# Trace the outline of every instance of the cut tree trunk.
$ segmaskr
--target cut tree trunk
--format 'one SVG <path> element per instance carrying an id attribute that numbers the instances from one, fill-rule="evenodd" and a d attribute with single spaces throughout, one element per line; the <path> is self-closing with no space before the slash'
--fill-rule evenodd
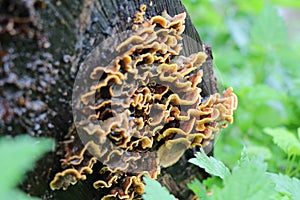
<path id="1" fill-rule="evenodd" d="M 217 92 L 217 87 L 212 68 L 212 57 L 210 49 L 203 44 L 185 8 L 180 0 L 80 0 L 76 1 L 70 0 L 0 0 L 0 118 L 0 136 L 8 135 L 29 134 L 35 137 L 50 137 L 55 139 L 57 144 L 53 152 L 48 153 L 39 161 L 34 169 L 27 174 L 27 178 L 20 186 L 25 192 L 32 196 L 37 196 L 43 199 L 100 199 L 107 191 L 94 189 L 92 185 L 94 180 L 93 174 L 88 176 L 86 181 L 79 182 L 65 191 L 52 191 L 49 187 L 49 183 L 57 172 L 61 171 L 60 160 L 64 153 L 60 146 L 60 142 L 68 140 L 66 135 L 73 122 L 71 103 L 72 89 L 78 68 L 94 47 L 110 36 L 127 30 L 131 30 L 133 17 L 143 3 L 147 6 L 145 18 L 161 14 L 165 9 L 171 17 L 183 12 L 187 13 L 183 43 L 183 55 L 189 55 L 196 52 L 203 51 L 209 56 L 204 67 L 204 80 L 202 84 L 202 96 L 206 97 Z M 159 180 L 164 185 L 179 199 L 188 199 L 192 197 L 192 193 L 186 187 L 186 183 L 195 178 L 203 179 L 208 175 L 186 161 L 193 156 L 193 152 L 187 151 L 185 155 L 176 165 L 162 170 Z M 197 42 L 197 45 L 189 44 L 188 36 Z"/>

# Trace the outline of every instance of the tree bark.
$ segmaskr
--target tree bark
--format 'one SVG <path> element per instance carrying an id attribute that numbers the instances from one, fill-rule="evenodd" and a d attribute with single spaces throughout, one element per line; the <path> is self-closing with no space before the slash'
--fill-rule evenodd
<path id="1" fill-rule="evenodd" d="M 64 153 L 60 146 L 60 142 L 67 140 L 66 135 L 73 123 L 71 103 L 73 85 L 79 66 L 92 50 L 104 40 L 110 36 L 131 29 L 133 17 L 138 10 L 141 4 L 147 5 L 145 18 L 161 14 L 165 9 L 170 17 L 186 11 L 180 0 L 107 0 L 51 0 L 47 1 L 39 0 L 0 0 L 0 65 L 0 136 L 8 135 L 29 134 L 35 137 L 50 137 L 55 139 L 57 143 L 54 151 L 47 154 L 38 162 L 34 170 L 28 173 L 26 180 L 19 186 L 29 195 L 41 197 L 43 199 L 99 199 L 107 190 L 95 190 L 92 185 L 94 179 L 93 174 L 88 176 L 86 181 L 80 182 L 73 186 L 69 187 L 67 191 L 52 191 L 49 187 L 49 183 L 56 173 L 61 170 L 60 161 Z M 186 187 L 186 183 L 196 177 L 202 179 L 207 175 L 186 161 L 194 154 L 189 150 L 182 159 L 175 165 L 162 171 L 159 181 L 167 187 L 178 199 L 189 199 L 193 195 Z M 196 52 L 205 51 L 209 57 L 204 67 L 204 80 L 202 84 L 202 96 L 206 97 L 218 91 L 212 69 L 212 55 L 210 49 L 203 44 L 187 13 L 183 44 L 183 55 L 189 55 Z M 196 45 L 190 43 L 189 37 L 196 41 Z"/>

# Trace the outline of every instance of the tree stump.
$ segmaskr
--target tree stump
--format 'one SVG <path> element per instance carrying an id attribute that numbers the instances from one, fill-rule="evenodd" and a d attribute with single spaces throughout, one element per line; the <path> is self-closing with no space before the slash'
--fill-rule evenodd
<path id="1" fill-rule="evenodd" d="M 185 11 L 186 15 L 182 54 L 187 55 L 201 51 L 207 52 L 208 57 L 203 67 L 204 72 L 203 81 L 200 85 L 202 89 L 201 96 L 205 97 L 218 92 L 216 81 L 213 73 L 212 54 L 210 48 L 204 45 L 191 21 L 190 17 L 180 0 L 113 0 L 109 1 L 103 0 L 53 0 L 45 1 L 41 0 L 23 1 L 0 0 L 0 22 L 0 59 L 0 136 L 7 135 L 29 134 L 35 137 L 50 137 L 56 139 L 56 146 L 53 152 L 48 153 L 38 162 L 33 170 L 27 174 L 27 178 L 20 186 L 25 192 L 32 196 L 36 196 L 46 200 L 55 199 L 99 199 L 108 192 L 104 189 L 94 189 L 92 184 L 95 180 L 94 174 L 88 175 L 86 181 L 80 181 L 75 185 L 70 187 L 65 191 L 60 190 L 52 191 L 48 185 L 56 173 L 61 170 L 60 160 L 65 153 L 61 144 L 70 139 L 67 134 L 73 125 L 73 120 L 71 103 L 73 85 L 80 65 L 94 48 L 107 38 L 113 35 L 132 29 L 133 17 L 143 3 L 147 8 L 144 18 L 159 15 L 165 10 L 171 17 Z M 194 195 L 187 189 L 186 184 L 194 178 L 204 179 L 208 175 L 196 167 L 186 161 L 193 156 L 193 152 L 188 150 L 180 161 L 171 167 L 163 169 L 158 179 L 163 184 L 179 199 L 189 199 Z M 94 169 L 101 168 L 100 164 L 95 164 Z M 196 43 L 191 44 L 188 38 L 192 38 Z"/>

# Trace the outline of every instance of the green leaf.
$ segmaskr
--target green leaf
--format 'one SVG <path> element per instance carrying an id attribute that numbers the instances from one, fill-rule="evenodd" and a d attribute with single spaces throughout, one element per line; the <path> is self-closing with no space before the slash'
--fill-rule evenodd
<path id="1" fill-rule="evenodd" d="M 191 189 L 198 198 L 202 200 L 208 200 L 206 191 L 205 191 L 204 187 L 205 187 L 198 179 L 194 179 L 192 182 L 187 184 L 189 189 Z"/>
<path id="2" fill-rule="evenodd" d="M 213 157 L 208 157 L 205 153 L 203 149 L 201 149 L 200 152 L 199 152 L 195 154 L 196 158 L 193 158 L 189 160 L 189 162 L 198 166 L 204 169 L 205 169 L 206 172 L 215 176 L 217 176 L 223 179 L 225 177 L 229 175 L 230 175 L 229 169 L 220 161 L 216 159 Z"/>
<path id="3" fill-rule="evenodd" d="M 21 135 L 23 136 L 18 136 L 14 138 L 8 138 L 4 137 L 0 138 L 0 158 L 1 162 L 0 169 L 0 193 L 1 195 L 9 191 L 20 183 L 25 172 L 32 168 L 35 161 L 41 157 L 44 153 L 50 150 L 53 145 L 53 140 L 49 139 L 41 138 L 34 138 L 27 135 Z"/>
<path id="4" fill-rule="evenodd" d="M 252 157 L 250 160 L 245 153 L 234 168 L 231 175 L 224 178 L 224 188 L 220 189 L 215 189 L 214 193 L 216 197 L 213 199 L 235 200 L 239 200 L 244 199 L 248 200 L 267 199 L 275 199 L 275 193 L 274 186 L 270 178 L 266 173 L 267 165 L 263 162 L 261 158 L 257 157 Z"/>
<path id="5" fill-rule="evenodd" d="M 206 187 L 207 191 L 211 190 L 214 186 L 222 188 L 223 186 L 222 180 L 221 178 L 216 176 L 211 176 L 213 177 L 209 177 L 204 180 L 203 181 L 203 185 Z"/>
<path id="6" fill-rule="evenodd" d="M 276 144 L 284 151 L 288 154 L 291 155 L 300 155 L 300 143 L 296 136 L 291 132 L 283 128 L 265 128 L 264 131 L 267 134 L 273 137 L 273 140 L 275 144 Z"/>
<path id="7" fill-rule="evenodd" d="M 289 199 L 294 200 L 299 200 L 300 198 L 300 180 L 296 178 L 291 178 L 285 175 L 279 174 L 269 173 L 270 176 L 272 180 L 275 184 L 276 185 L 275 188 L 277 192 L 279 192 L 283 195 L 289 197 Z"/>
<path id="8" fill-rule="evenodd" d="M 16 189 L 13 189 L 8 191 L 4 193 L 1 193 L 0 195 L 0 199 L 7 200 L 13 199 L 14 200 L 37 200 L 40 198 L 31 197 L 27 196 L 24 192 L 21 191 Z"/>
<path id="9" fill-rule="evenodd" d="M 142 195 L 143 199 L 146 200 L 155 200 L 159 199 L 170 200 L 176 200 L 176 198 L 168 192 L 168 191 L 165 187 L 161 186 L 161 184 L 157 181 L 147 176 L 146 175 L 143 179 L 145 183 L 146 184 L 144 188 L 145 190 L 145 194 Z"/>
<path id="10" fill-rule="evenodd" d="M 268 47 L 269 47 L 286 44 L 287 40 L 287 35 L 286 28 L 283 21 L 278 14 L 275 8 L 271 5 L 266 5 L 264 9 L 262 11 L 257 17 L 252 28 L 251 33 L 252 42 L 263 47 L 267 46 Z"/>

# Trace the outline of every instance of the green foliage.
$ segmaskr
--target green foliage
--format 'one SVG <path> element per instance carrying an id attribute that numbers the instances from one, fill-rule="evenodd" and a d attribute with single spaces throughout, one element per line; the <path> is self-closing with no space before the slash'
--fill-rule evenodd
<path id="1" fill-rule="evenodd" d="M 298 138 L 291 132 L 289 130 L 282 128 L 272 128 L 274 129 L 269 128 L 265 128 L 264 131 L 264 132 L 273 137 L 273 139 L 274 143 L 278 145 L 286 154 L 291 155 L 296 155 L 300 156 L 300 142 L 299 140 L 300 138 L 298 134 Z"/>
<path id="2" fill-rule="evenodd" d="M 246 200 L 254 199 L 252 200 L 261 199 L 275 199 L 274 195 L 275 191 L 271 180 L 266 173 L 266 165 L 261 158 L 257 157 L 253 157 L 250 159 L 246 156 L 240 159 L 237 165 L 233 168 L 231 176 L 225 176 L 223 181 L 224 187 L 220 189 L 221 188 L 216 188 L 214 193 L 215 197 L 214 199 L 225 199 L 223 200 L 229 199 L 233 200 L 248 199 Z"/>
<path id="3" fill-rule="evenodd" d="M 188 188 L 194 192 L 199 199 L 204 200 L 208 200 L 207 191 L 203 188 L 205 188 L 205 185 L 201 183 L 198 179 L 194 179 L 191 183 L 188 183 Z"/>
<path id="4" fill-rule="evenodd" d="M 216 187 L 222 188 L 223 186 L 223 184 L 222 179 L 216 176 L 213 176 L 208 178 L 204 180 L 203 179 L 203 183 L 205 187 L 208 191 L 212 189 L 212 188 L 218 186 Z"/>
<path id="5" fill-rule="evenodd" d="M 292 132 L 300 126 L 299 120 L 300 116 L 300 75 L 299 70 L 300 56 L 300 35 L 290 34 L 291 30 L 287 29 L 283 20 L 278 13 L 278 9 L 295 8 L 300 8 L 299 0 L 254 0 L 250 1 L 238 0 L 213 1 L 209 0 L 182 0 L 186 7 L 203 41 L 212 47 L 215 66 L 218 77 L 220 90 L 229 86 L 233 87 L 239 99 L 239 104 L 235 116 L 234 124 L 225 129 L 216 140 L 215 151 L 215 156 L 224 161 L 226 165 L 232 168 L 244 146 L 253 154 L 263 154 L 271 171 L 284 173 L 282 166 L 286 161 L 287 155 L 273 143 L 272 138 L 263 134 L 265 128 L 283 127 L 288 131 Z M 290 18 L 288 23 L 297 22 L 295 18 Z M 300 177 L 299 173 L 295 175 Z"/>
<path id="6" fill-rule="evenodd" d="M 221 175 L 223 177 L 223 186 L 221 187 L 217 185 L 213 186 L 213 195 L 207 195 L 205 188 L 207 188 L 206 182 L 201 183 L 198 179 L 191 182 L 188 186 L 197 196 L 198 198 L 206 200 L 226 200 L 228 199 L 235 200 L 246 199 L 244 200 L 269 199 L 277 199 L 275 200 L 289 199 L 293 200 L 300 199 L 300 179 L 293 178 L 280 174 L 276 174 L 267 172 L 267 165 L 260 156 L 254 156 L 249 158 L 245 148 L 240 158 L 232 169 L 231 173 L 225 172 Z M 203 153 L 200 157 L 196 157 L 197 162 L 193 163 L 202 163 L 211 159 Z M 209 164 L 203 165 L 206 171 L 211 170 Z"/>
<path id="7" fill-rule="evenodd" d="M 35 198 L 29 198 L 26 194 L 19 191 L 16 187 L 22 180 L 25 172 L 32 168 L 35 161 L 41 157 L 44 153 L 50 150 L 53 145 L 53 141 L 49 139 L 41 138 L 33 138 L 27 135 L 24 135 L 13 138 L 8 138 L 4 137 L 0 138 L 0 158 L 1 162 L 0 169 L 0 199 L 16 199 L 20 200 L 31 199 L 37 199 Z"/>
<path id="8" fill-rule="evenodd" d="M 276 191 L 279 192 L 281 197 L 285 196 L 292 200 L 299 200 L 300 198 L 300 180 L 295 178 L 291 178 L 285 175 L 279 174 L 275 174 L 271 173 L 269 174 L 272 180 L 276 185 Z"/>
<path id="9" fill-rule="evenodd" d="M 9 190 L 4 193 L 0 195 L 1 199 L 10 200 L 8 199 L 19 200 L 39 200 L 39 198 L 31 197 L 28 196 L 23 192 L 17 189 L 11 189 Z"/>
<path id="10" fill-rule="evenodd" d="M 283 128 L 272 128 L 274 129 L 269 128 L 265 128 L 264 131 L 267 134 L 273 137 L 273 139 L 274 143 L 278 145 L 287 155 L 288 157 L 285 166 L 285 173 L 289 176 L 294 176 L 300 173 L 300 142 L 300 130 L 298 127 L 298 136 L 296 137 L 292 132 L 287 130 Z"/>
<path id="11" fill-rule="evenodd" d="M 271 1 L 275 3 L 274 4 L 285 6 L 288 6 L 294 8 L 300 8 L 300 2 L 297 0 L 273 0 Z"/>
<path id="12" fill-rule="evenodd" d="M 216 180 L 215 176 L 201 183 L 198 179 L 194 179 L 191 183 L 188 184 L 188 188 L 193 191 L 198 198 L 202 200 L 225 200 L 229 199 L 234 200 L 238 200 L 242 199 L 249 200 L 263 200 L 267 199 L 282 200 L 296 200 L 300 199 L 300 180 L 296 178 L 291 178 L 285 175 L 267 172 L 267 165 L 260 156 L 255 156 L 249 157 L 245 148 L 242 152 L 241 158 L 236 162 L 230 173 L 229 170 L 222 162 L 206 155 L 203 150 L 195 155 L 196 157 L 189 161 L 204 168 L 206 172 L 210 172 L 216 176 L 222 177 L 222 184 L 214 184 Z M 167 190 L 156 181 L 146 176 L 144 180 L 146 184 L 145 188 L 146 194 L 142 195 L 145 200 L 157 199 L 174 200 L 174 196 L 170 195 Z M 212 190 L 212 194 L 209 194 L 209 190 Z M 216 164 L 219 167 L 212 166 Z"/>
<path id="13" fill-rule="evenodd" d="M 201 151 L 194 155 L 197 157 L 189 160 L 189 162 L 194 164 L 200 167 L 201 168 L 205 169 L 206 172 L 219 177 L 223 179 L 226 176 L 230 175 L 229 169 L 220 161 L 214 158 L 215 157 L 210 157 L 206 156 L 205 152 L 201 149 Z"/>
<path id="14" fill-rule="evenodd" d="M 271 50 L 268 46 L 272 47 L 273 46 L 280 45 L 278 46 L 284 45 L 287 41 L 287 34 L 285 26 L 282 19 L 279 17 L 274 7 L 272 6 L 266 6 L 257 17 L 257 18 L 261 20 L 255 20 L 255 23 L 254 23 L 250 33 L 251 37 L 251 41 L 255 44 L 262 46 L 263 43 L 262 51 L 265 47 L 267 50 Z M 266 24 L 270 24 L 269 26 Z"/>
<path id="15" fill-rule="evenodd" d="M 146 184 L 144 188 L 145 190 L 145 194 L 142 195 L 144 200 L 155 200 L 159 199 L 170 200 L 175 200 L 175 197 L 168 192 L 168 190 L 164 187 L 160 185 L 160 183 L 154 180 L 147 176 L 143 178 L 143 179 L 145 183 Z"/>

